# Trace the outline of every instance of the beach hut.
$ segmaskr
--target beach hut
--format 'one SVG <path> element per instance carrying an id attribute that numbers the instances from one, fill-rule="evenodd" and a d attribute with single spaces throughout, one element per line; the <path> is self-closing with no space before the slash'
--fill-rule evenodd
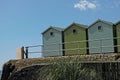
<path id="1" fill-rule="evenodd" d="M 62 44 L 63 40 L 62 34 L 63 30 L 62 28 L 56 27 L 50 26 L 52 27 L 50 27 L 47 29 L 42 33 L 43 45 L 43 55 L 44 57 L 53 56 L 62 56 L 63 54 L 62 50 L 63 46 Z"/>
<path id="2" fill-rule="evenodd" d="M 89 42 L 88 40 L 89 45 L 88 43 L 89 47 L 89 52 L 90 54 L 95 53 L 108 53 L 115 52 L 114 45 L 114 39 L 113 39 L 115 35 L 114 34 L 114 29 L 113 31 L 114 26 L 112 22 L 110 22 L 98 19 L 97 21 L 96 21 L 88 27 L 88 38 Z"/>
<path id="3" fill-rule="evenodd" d="M 86 54 L 87 52 L 87 48 L 86 50 L 87 44 L 86 42 L 87 38 L 87 34 L 86 30 L 87 26 L 82 24 L 74 23 L 73 23 L 67 27 L 64 31 L 63 33 L 64 35 L 64 51 L 65 55 L 73 55 Z"/>
<path id="4" fill-rule="evenodd" d="M 115 24 L 116 28 L 116 32 L 117 42 L 118 47 L 117 48 L 117 52 L 120 52 L 120 21 L 119 21 Z"/>

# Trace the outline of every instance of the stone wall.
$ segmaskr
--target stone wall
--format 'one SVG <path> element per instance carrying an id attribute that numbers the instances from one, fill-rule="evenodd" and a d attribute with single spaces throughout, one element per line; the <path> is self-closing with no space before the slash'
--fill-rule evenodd
<path id="1" fill-rule="evenodd" d="M 4 64 L 3 71 L 1 72 L 3 72 L 1 80 L 8 80 L 9 77 L 14 74 L 14 76 L 16 72 L 20 71 L 25 68 L 30 66 L 39 65 L 39 66 L 44 65 L 48 65 L 54 63 L 59 60 L 68 61 L 66 60 L 75 59 L 79 62 L 82 63 L 97 63 L 112 62 L 119 62 L 120 55 L 116 53 L 112 53 L 110 54 L 101 54 L 85 55 L 80 55 L 70 56 L 54 57 L 39 58 L 25 59 L 15 60 L 11 60 Z"/>

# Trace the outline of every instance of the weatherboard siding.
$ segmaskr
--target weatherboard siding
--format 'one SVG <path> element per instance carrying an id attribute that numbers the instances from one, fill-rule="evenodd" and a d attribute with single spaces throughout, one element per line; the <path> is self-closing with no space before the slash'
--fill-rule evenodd
<path id="1" fill-rule="evenodd" d="M 50 28 L 52 29 L 50 29 L 43 34 L 43 55 L 44 57 L 49 56 L 61 56 L 62 55 L 62 51 L 59 50 L 62 50 L 62 32 L 61 31 L 57 31 L 57 30 Z M 52 31 L 53 35 L 50 34 Z"/>
<path id="2" fill-rule="evenodd" d="M 116 32 L 117 30 L 116 34 L 117 32 L 117 37 L 119 37 L 117 40 L 117 45 L 120 45 L 120 21 L 116 26 Z M 120 51 L 120 46 L 117 47 L 118 51 L 119 53 Z"/>
<path id="3" fill-rule="evenodd" d="M 87 46 L 86 41 L 86 29 L 80 27 L 75 25 L 72 25 L 72 26 L 65 30 L 64 33 L 64 44 L 65 42 L 64 46 L 65 50 L 65 55 L 73 55 L 82 54 L 86 54 L 87 53 L 86 49 L 77 49 L 78 48 L 86 48 L 86 44 Z M 83 41 L 84 39 L 84 42 L 77 42 L 76 44 L 76 41 Z M 66 50 L 68 49 L 76 49 L 78 50 Z M 73 33 L 73 30 L 76 30 L 76 33 Z"/>
<path id="4" fill-rule="evenodd" d="M 106 24 L 102 22 L 98 22 L 94 24 L 88 28 L 88 33 L 89 47 L 89 52 L 90 54 L 95 53 L 105 53 L 114 52 L 113 44 L 114 46 L 113 37 L 113 26 Z M 111 40 L 99 40 L 101 39 L 105 39 L 108 38 Z M 98 30 L 98 26 L 101 26 L 101 30 Z M 101 48 L 101 46 L 106 46 L 103 48 Z M 95 41 L 92 41 L 93 40 Z"/>

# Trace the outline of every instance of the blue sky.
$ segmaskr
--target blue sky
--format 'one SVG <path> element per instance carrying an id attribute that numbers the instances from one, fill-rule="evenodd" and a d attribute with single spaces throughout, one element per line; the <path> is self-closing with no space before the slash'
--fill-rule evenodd
<path id="1" fill-rule="evenodd" d="M 71 24 L 72 22 L 76 22 L 82 24 L 90 25 L 91 24 L 96 20 L 98 19 L 102 19 L 107 21 L 116 22 L 119 20 L 120 20 L 120 0 L 0 0 L 0 70 L 2 67 L 3 63 L 11 59 L 15 59 L 16 55 L 16 48 L 23 46 L 32 45 L 37 45 L 42 44 L 42 38 L 41 33 L 50 26 L 56 26 L 60 27 L 65 28 Z M 30 56 L 36 57 L 40 57 L 42 55 L 38 54 L 31 54 Z"/>

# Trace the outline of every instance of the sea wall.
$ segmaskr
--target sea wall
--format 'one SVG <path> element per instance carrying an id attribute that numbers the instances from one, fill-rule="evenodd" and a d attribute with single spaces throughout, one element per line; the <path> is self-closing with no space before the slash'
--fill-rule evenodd
<path id="1" fill-rule="evenodd" d="M 62 57 L 46 57 L 46 58 L 32 58 L 32 59 L 20 59 L 20 60 L 10 60 L 10 61 L 8 61 L 7 63 L 4 64 L 3 71 L 2 71 L 2 77 L 1 77 L 1 80 L 13 80 L 13 78 L 17 78 L 13 76 L 16 76 L 16 75 L 19 76 L 17 77 L 18 78 L 18 77 L 25 76 L 26 75 L 27 78 L 29 76 L 31 77 L 28 73 L 35 74 L 37 76 L 37 73 L 33 73 L 37 71 L 37 69 L 40 69 L 42 67 L 56 62 L 56 61 L 58 61 L 58 60 L 63 60 L 63 61 L 66 61 L 71 59 L 75 59 L 81 63 L 104 63 L 104 62 L 119 62 L 120 59 L 119 58 L 120 58 L 120 56 L 119 53 L 110 53 L 110 54 L 94 54 L 94 55 L 75 55 L 75 56 L 62 56 Z M 21 80 L 26 80 L 26 78 Z M 14 79 L 14 80 L 19 80 L 19 79 Z M 27 80 L 30 80 L 30 79 L 27 79 Z M 24 77 L 22 77 L 22 78 L 24 78 Z M 31 72 L 32 71 L 32 72 Z M 20 78 L 21 79 L 21 78 Z"/>

